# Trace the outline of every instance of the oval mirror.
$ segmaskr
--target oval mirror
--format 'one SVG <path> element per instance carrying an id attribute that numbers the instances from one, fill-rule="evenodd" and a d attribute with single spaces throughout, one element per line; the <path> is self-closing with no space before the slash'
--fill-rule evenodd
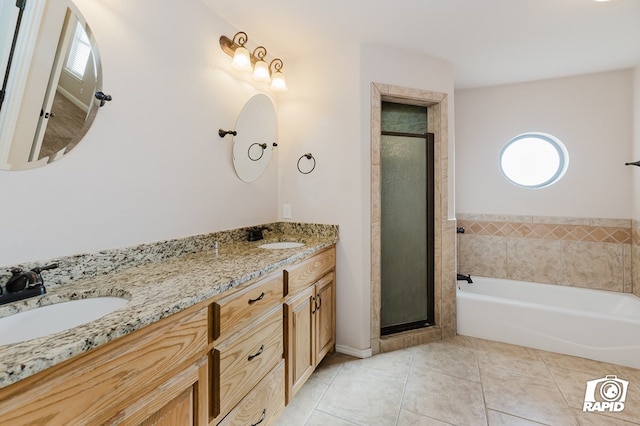
<path id="1" fill-rule="evenodd" d="M 49 0 L 45 2 L 26 2 L 11 0 L 0 0 L 0 76 L 4 82 L 2 92 L 3 100 L 0 104 L 0 170 L 23 170 L 42 166 L 58 159 L 73 149 L 85 134 L 93 121 L 100 104 L 95 97 L 101 86 L 101 71 L 97 47 L 89 26 L 73 4 L 65 0 Z"/>
<path id="2" fill-rule="evenodd" d="M 263 94 L 258 94 L 249 99 L 241 111 L 237 120 L 235 129 L 237 133 L 233 139 L 233 162 L 236 173 L 243 182 L 253 182 L 263 173 L 270 161 L 274 147 L 276 146 L 277 126 L 275 106 L 269 97 Z"/>

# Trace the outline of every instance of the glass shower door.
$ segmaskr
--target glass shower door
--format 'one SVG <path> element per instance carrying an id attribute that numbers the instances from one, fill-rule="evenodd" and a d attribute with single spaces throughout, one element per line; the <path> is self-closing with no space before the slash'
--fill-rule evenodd
<path id="1" fill-rule="evenodd" d="M 382 214 L 381 237 L 382 293 L 381 330 L 383 335 L 433 325 L 433 257 L 434 226 L 433 211 L 433 136 L 426 133 L 426 107 L 383 103 L 382 116 L 383 120 L 381 144 L 381 208 Z"/>

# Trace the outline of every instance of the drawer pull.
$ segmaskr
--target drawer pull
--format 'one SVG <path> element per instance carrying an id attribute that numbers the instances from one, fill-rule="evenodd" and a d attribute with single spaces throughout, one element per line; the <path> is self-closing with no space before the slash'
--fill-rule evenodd
<path id="1" fill-rule="evenodd" d="M 321 307 L 321 297 L 319 296 L 317 296 L 316 305 L 316 311 L 319 311 Z"/>
<path id="2" fill-rule="evenodd" d="M 310 313 L 314 314 L 317 310 L 317 305 L 315 296 L 312 296 L 311 298 L 312 308 L 312 312 Z"/>
<path id="3" fill-rule="evenodd" d="M 258 298 L 254 299 L 250 299 L 248 300 L 248 304 L 252 304 L 263 299 L 265 297 L 265 293 L 263 291 Z"/>
<path id="4" fill-rule="evenodd" d="M 251 426 L 256 426 L 264 421 L 266 417 L 266 408 L 264 408 L 261 416 L 260 420 L 255 423 L 252 423 Z"/>
<path id="5" fill-rule="evenodd" d="M 248 361 L 250 361 L 255 358 L 262 354 L 264 350 L 264 345 L 265 344 L 261 345 L 257 353 L 248 356 Z"/>

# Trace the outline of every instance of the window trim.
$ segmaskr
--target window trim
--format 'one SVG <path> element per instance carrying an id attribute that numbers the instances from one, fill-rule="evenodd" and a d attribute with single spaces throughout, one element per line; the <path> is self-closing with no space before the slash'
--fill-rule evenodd
<path id="1" fill-rule="evenodd" d="M 538 189 L 547 187 L 559 181 L 564 175 L 567 170 L 569 162 L 569 157 L 568 152 L 564 144 L 556 137 L 552 135 L 540 132 L 528 132 L 516 136 L 509 141 L 502 149 L 499 156 L 499 169 L 504 178 L 510 183 L 521 188 Z M 516 181 L 507 175 L 503 167 L 503 157 L 508 148 L 519 141 L 525 139 L 538 139 L 546 142 L 554 148 L 558 154 L 559 162 L 557 170 L 551 177 L 544 181 L 533 185 L 524 184 Z"/>

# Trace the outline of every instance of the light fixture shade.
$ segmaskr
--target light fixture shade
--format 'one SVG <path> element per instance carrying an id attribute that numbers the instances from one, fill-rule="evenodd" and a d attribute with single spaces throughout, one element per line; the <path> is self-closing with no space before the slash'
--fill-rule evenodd
<path id="1" fill-rule="evenodd" d="M 287 91 L 288 89 L 286 85 L 286 83 L 285 78 L 283 73 L 279 71 L 278 71 L 274 73 L 272 77 L 271 88 L 276 91 Z"/>
<path id="2" fill-rule="evenodd" d="M 271 79 L 269 69 L 267 63 L 263 60 L 257 60 L 254 66 L 253 77 L 257 81 L 265 82 L 269 82 Z"/>
<path id="3" fill-rule="evenodd" d="M 239 46 L 235 51 L 233 56 L 232 67 L 239 70 L 251 70 L 251 61 L 249 53 L 247 49 L 243 46 Z"/>

